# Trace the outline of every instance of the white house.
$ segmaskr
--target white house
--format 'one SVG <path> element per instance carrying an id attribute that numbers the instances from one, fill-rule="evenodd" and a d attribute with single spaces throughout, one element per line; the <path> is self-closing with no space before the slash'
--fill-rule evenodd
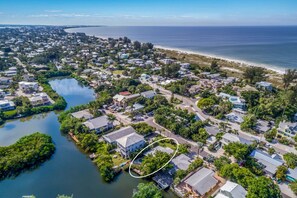
<path id="1" fill-rule="evenodd" d="M 236 183 L 229 181 L 227 181 L 220 189 L 219 193 L 214 197 L 217 198 L 245 198 L 247 194 L 247 191 L 240 185 Z"/>
<path id="2" fill-rule="evenodd" d="M 116 144 L 116 140 L 120 139 L 120 138 L 124 137 L 133 133 L 136 133 L 135 129 L 131 126 L 127 126 L 113 132 L 109 133 L 105 135 L 103 135 L 103 138 L 107 143 L 112 144 Z"/>
<path id="3" fill-rule="evenodd" d="M 0 100 L 0 109 L 3 111 L 7 111 L 15 109 L 15 105 L 14 102 L 7 100 Z"/>
<path id="4" fill-rule="evenodd" d="M 39 86 L 37 82 L 28 82 L 23 81 L 19 82 L 19 87 L 22 91 L 26 93 L 30 93 L 38 91 Z"/>
<path id="5" fill-rule="evenodd" d="M 32 97 L 29 98 L 29 100 L 33 107 L 34 106 L 39 106 L 46 105 L 50 104 L 50 102 L 49 98 L 47 94 L 42 92 L 42 93 L 33 94 Z"/>
<path id="6" fill-rule="evenodd" d="M 116 140 L 118 148 L 119 149 L 122 156 L 126 158 L 130 158 L 128 157 L 134 152 L 144 147 L 145 143 L 144 137 L 136 133 L 132 133 Z"/>

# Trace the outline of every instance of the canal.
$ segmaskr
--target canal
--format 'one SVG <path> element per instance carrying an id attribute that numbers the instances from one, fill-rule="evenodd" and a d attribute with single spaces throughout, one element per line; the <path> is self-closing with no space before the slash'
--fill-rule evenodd
<path id="1" fill-rule="evenodd" d="M 54 198 L 59 194 L 64 194 L 69 195 L 73 194 L 74 198 L 130 198 L 138 183 L 147 181 L 132 178 L 129 174 L 125 172 L 119 175 L 113 183 L 104 183 L 97 168 L 89 159 L 68 137 L 61 134 L 59 130 L 58 114 L 55 111 L 50 113 L 42 114 L 6 122 L 6 124 L 0 128 L 0 146 L 6 146 L 12 144 L 21 137 L 38 131 L 50 135 L 53 139 L 56 146 L 56 151 L 52 158 L 36 169 L 22 173 L 17 177 L 0 181 L 0 198 L 19 198 L 23 195 L 34 195 L 38 198 Z M 74 106 L 87 103 L 95 99 L 93 90 L 78 83 L 75 79 L 69 78 L 55 79 L 50 81 L 51 86 L 61 95 L 64 97 L 68 104 L 67 109 Z M 164 193 L 165 198 L 175 197 L 171 192 Z"/>

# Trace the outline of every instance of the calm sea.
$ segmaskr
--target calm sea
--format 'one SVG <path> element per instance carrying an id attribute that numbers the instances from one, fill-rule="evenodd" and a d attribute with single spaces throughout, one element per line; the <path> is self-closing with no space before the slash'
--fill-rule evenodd
<path id="1" fill-rule="evenodd" d="M 189 51 L 243 62 L 260 65 L 273 68 L 280 70 L 284 70 L 287 68 L 297 68 L 297 26 L 281 27 L 98 27 L 78 28 L 68 29 L 67 32 L 83 32 L 90 35 L 100 36 L 106 38 L 110 37 L 115 38 L 126 36 L 133 40 L 138 40 L 144 42 L 151 42 L 159 46 L 170 48 L 179 49 L 185 51 Z"/>

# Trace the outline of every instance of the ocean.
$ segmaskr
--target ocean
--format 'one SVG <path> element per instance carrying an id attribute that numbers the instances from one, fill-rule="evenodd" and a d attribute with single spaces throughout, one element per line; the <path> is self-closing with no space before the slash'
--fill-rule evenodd
<path id="1" fill-rule="evenodd" d="M 248 64 L 267 67 L 282 72 L 289 68 L 297 68 L 297 26 L 285 26 L 263 27 L 146 27 L 148 26 L 132 27 L 105 26 L 107 27 L 88 27 L 67 29 L 67 32 L 83 32 L 87 34 L 106 38 L 110 37 L 115 38 L 126 36 L 132 40 L 137 40 L 143 42 L 151 42 L 156 46 L 189 52 L 237 61 Z"/>

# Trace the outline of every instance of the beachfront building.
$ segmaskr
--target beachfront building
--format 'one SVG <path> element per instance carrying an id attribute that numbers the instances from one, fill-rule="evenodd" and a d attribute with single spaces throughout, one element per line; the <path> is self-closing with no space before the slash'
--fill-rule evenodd
<path id="1" fill-rule="evenodd" d="M 15 109 L 15 105 L 13 101 L 5 100 L 0 100 L 0 110 L 5 111 L 7 111 Z"/>
<path id="2" fill-rule="evenodd" d="M 117 144 L 117 146 L 122 156 L 126 158 L 129 158 L 131 154 L 139 150 L 145 146 L 145 142 L 144 137 L 136 133 L 132 133 L 116 140 Z"/>
<path id="3" fill-rule="evenodd" d="M 247 194 L 247 191 L 240 185 L 236 183 L 229 181 L 227 181 L 226 184 L 225 184 L 220 188 L 219 193 L 214 197 L 217 198 L 245 198 Z"/>
<path id="4" fill-rule="evenodd" d="M 174 60 L 172 59 L 164 59 L 160 60 L 160 62 L 166 65 L 169 65 L 174 63 Z"/>
<path id="5" fill-rule="evenodd" d="M 186 185 L 185 190 L 189 192 L 189 193 L 193 195 L 193 197 L 198 197 L 203 196 L 208 192 L 210 191 L 217 185 L 219 181 L 214 177 L 214 172 L 211 170 L 203 167 L 184 181 L 185 185 Z"/>
<path id="6" fill-rule="evenodd" d="M 273 87 L 271 83 L 263 81 L 259 82 L 256 83 L 256 88 L 264 90 L 271 91 L 273 90 Z"/>
<path id="7" fill-rule="evenodd" d="M 110 129 L 113 128 L 113 122 L 109 120 L 108 116 L 104 115 L 87 121 L 82 123 L 90 130 L 88 131 L 93 131 L 97 133 L 101 133 Z"/>
<path id="8" fill-rule="evenodd" d="M 22 81 L 20 82 L 19 83 L 19 88 L 25 93 L 30 93 L 38 91 L 39 86 L 37 82 L 28 82 Z"/>

